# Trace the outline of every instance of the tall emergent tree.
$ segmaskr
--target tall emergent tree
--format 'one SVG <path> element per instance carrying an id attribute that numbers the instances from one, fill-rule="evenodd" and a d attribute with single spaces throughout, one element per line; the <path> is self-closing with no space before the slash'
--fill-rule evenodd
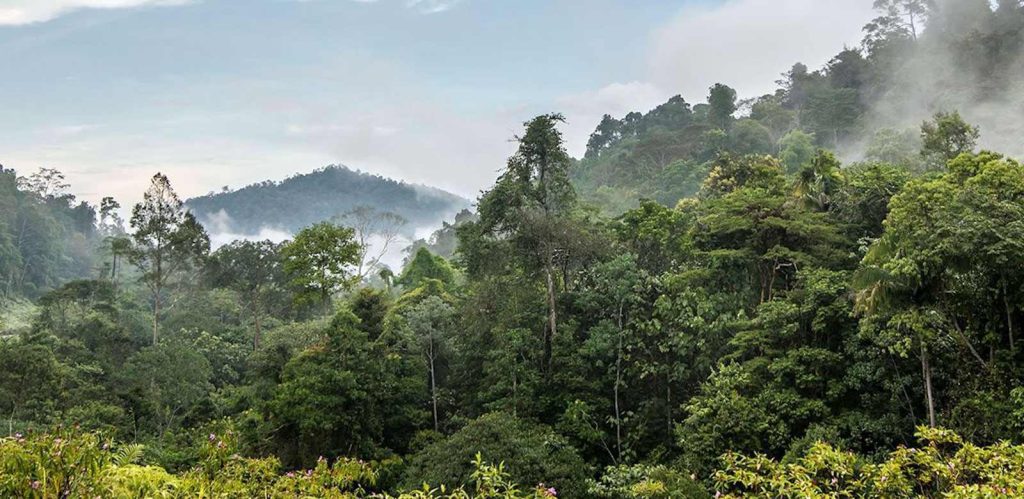
<path id="1" fill-rule="evenodd" d="M 734 120 L 733 116 L 737 109 L 737 92 L 730 87 L 719 83 L 710 88 L 708 100 L 708 120 L 714 126 L 723 130 L 728 130 Z"/>
<path id="2" fill-rule="evenodd" d="M 323 222 L 306 228 L 299 232 L 293 240 L 280 249 L 283 257 L 283 269 L 291 278 L 291 283 L 301 290 L 297 298 L 300 301 L 318 300 L 326 311 L 329 307 L 331 295 L 352 285 L 354 280 L 353 269 L 360 263 L 361 247 L 355 240 L 355 234 L 353 229 L 336 225 L 327 222 Z"/>
<path id="3" fill-rule="evenodd" d="M 160 172 L 152 178 L 150 188 L 144 193 L 144 201 L 135 205 L 130 223 L 134 231 L 132 237 L 134 245 L 129 255 L 130 260 L 142 273 L 142 280 L 147 286 L 151 294 L 153 317 L 152 341 L 154 345 L 158 342 L 161 312 L 170 287 L 187 281 L 193 271 L 209 252 L 210 242 L 207 233 L 191 213 L 185 210 L 182 202 L 172 188 L 168 178 Z"/>
<path id="4" fill-rule="evenodd" d="M 561 133 L 556 126 L 565 121 L 561 114 L 546 114 L 525 123 L 526 133 L 517 139 L 519 149 L 508 161 L 506 169 L 501 175 L 493 189 L 482 196 L 479 205 L 480 227 L 492 236 L 510 240 L 523 260 L 526 270 L 543 274 L 546 292 L 548 313 L 547 325 L 544 335 L 544 365 L 550 365 L 552 338 L 557 334 L 558 322 L 557 308 L 556 261 L 561 249 L 566 247 L 567 223 L 576 204 L 576 198 L 569 176 L 571 161 L 564 147 Z"/>

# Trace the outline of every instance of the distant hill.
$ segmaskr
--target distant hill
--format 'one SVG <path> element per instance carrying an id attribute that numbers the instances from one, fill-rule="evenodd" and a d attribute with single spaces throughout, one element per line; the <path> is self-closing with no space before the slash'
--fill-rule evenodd
<path id="1" fill-rule="evenodd" d="M 281 181 L 265 181 L 238 189 L 216 193 L 190 199 L 185 203 L 212 232 L 228 232 L 244 235 L 254 235 L 270 230 L 294 233 L 309 225 L 346 213 L 357 207 L 366 206 L 380 212 L 390 212 L 405 217 L 409 230 L 427 226 L 440 226 L 442 221 L 470 206 L 469 200 L 442 190 L 426 186 L 411 184 L 355 170 L 342 166 L 332 165 L 309 173 L 296 175 Z"/>

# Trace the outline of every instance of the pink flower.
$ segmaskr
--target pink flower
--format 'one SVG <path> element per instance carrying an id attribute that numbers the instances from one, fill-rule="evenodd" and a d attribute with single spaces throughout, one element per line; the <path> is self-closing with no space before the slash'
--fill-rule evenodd
<path id="1" fill-rule="evenodd" d="M 557 490 L 553 487 L 548 487 L 545 492 L 547 496 L 552 497 L 557 497 Z"/>
<path id="2" fill-rule="evenodd" d="M 312 469 L 308 469 L 305 471 L 305 475 L 308 477 L 312 476 L 313 472 L 313 470 Z"/>
<path id="3" fill-rule="evenodd" d="M 30 485 L 32 489 L 39 489 L 41 485 L 39 481 L 32 481 Z"/>
<path id="4" fill-rule="evenodd" d="M 289 478 L 294 478 L 295 476 L 296 475 L 292 472 L 287 472 L 286 475 Z"/>
<path id="5" fill-rule="evenodd" d="M 216 436 L 214 433 L 210 433 L 208 437 L 209 441 L 213 442 L 216 438 Z"/>

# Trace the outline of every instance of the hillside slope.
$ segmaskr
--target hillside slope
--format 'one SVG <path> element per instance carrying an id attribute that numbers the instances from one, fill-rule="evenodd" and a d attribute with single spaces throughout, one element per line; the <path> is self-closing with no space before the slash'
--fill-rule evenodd
<path id="1" fill-rule="evenodd" d="M 426 186 L 410 184 L 336 165 L 332 165 L 309 173 L 296 175 L 281 181 L 265 181 L 236 190 L 210 194 L 190 199 L 185 203 L 211 231 L 226 231 L 246 235 L 257 234 L 266 229 L 293 233 L 311 224 L 344 214 L 357 207 L 369 207 L 379 212 L 391 212 L 407 219 L 409 228 L 440 225 L 442 221 L 470 205 L 468 200 L 442 190 Z"/>

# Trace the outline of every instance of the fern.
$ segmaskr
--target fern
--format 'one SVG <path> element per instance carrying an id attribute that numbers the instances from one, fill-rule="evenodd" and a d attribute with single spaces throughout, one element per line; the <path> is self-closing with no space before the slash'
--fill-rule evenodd
<path id="1" fill-rule="evenodd" d="M 144 447 L 142 444 L 134 443 L 123 445 L 113 453 L 113 464 L 119 467 L 137 463 L 142 459 Z"/>

